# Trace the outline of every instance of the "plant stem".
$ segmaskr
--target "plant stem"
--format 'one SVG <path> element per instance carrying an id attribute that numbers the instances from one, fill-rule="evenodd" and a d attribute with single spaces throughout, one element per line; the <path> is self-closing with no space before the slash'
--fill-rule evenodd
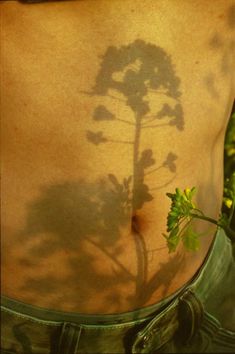
<path id="1" fill-rule="evenodd" d="M 199 215 L 192 213 L 190 213 L 190 215 L 191 217 L 207 221 L 216 225 L 222 228 L 223 228 L 226 233 L 231 239 L 235 240 L 235 231 L 232 230 L 229 226 L 216 221 L 215 219 L 208 217 L 204 215 Z"/>
<path id="2" fill-rule="evenodd" d="M 218 222 L 214 219 L 206 216 L 204 215 L 200 215 L 192 213 L 189 214 L 189 215 L 194 218 L 201 219 L 212 223 L 218 226 L 220 226 Z"/>

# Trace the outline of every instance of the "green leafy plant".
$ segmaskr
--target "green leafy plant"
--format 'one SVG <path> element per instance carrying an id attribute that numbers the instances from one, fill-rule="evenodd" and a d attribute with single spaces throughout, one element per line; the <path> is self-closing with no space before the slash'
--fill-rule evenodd
<path id="1" fill-rule="evenodd" d="M 235 206 L 235 173 L 233 173 L 230 179 L 226 181 L 225 185 L 223 202 L 230 211 L 229 213 L 222 213 L 218 221 L 204 214 L 202 210 L 199 209 L 193 201 L 196 192 L 196 188 L 186 188 L 183 192 L 180 188 L 176 188 L 175 193 L 167 193 L 167 195 L 171 200 L 171 205 L 167 220 L 167 230 L 168 234 L 163 234 L 167 241 L 169 252 L 174 252 L 181 240 L 187 250 L 195 251 L 199 249 L 200 244 L 199 240 L 200 234 L 193 230 L 192 221 L 195 219 L 200 219 L 214 224 L 224 229 L 227 235 L 233 240 L 235 240 L 235 233 L 230 226 Z"/>

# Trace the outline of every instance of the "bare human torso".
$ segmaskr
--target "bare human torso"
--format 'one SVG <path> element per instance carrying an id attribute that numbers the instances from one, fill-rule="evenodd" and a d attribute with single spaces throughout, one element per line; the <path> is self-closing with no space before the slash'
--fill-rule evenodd
<path id="1" fill-rule="evenodd" d="M 181 245 L 176 253 L 169 254 L 163 234 L 166 230 L 166 221 L 169 205 L 166 193 L 175 189 L 196 186 L 198 190 L 197 203 L 209 216 L 217 218 L 221 207 L 223 179 L 223 151 L 224 135 L 234 96 L 233 62 L 235 5 L 233 1 L 206 1 L 89 0 L 27 5 L 12 1 L 2 3 L 2 98 L 3 165 L 2 172 L 2 290 L 4 295 L 38 306 L 65 311 L 89 313 L 111 313 L 127 311 L 152 304 L 171 294 L 191 279 L 202 263 L 212 242 L 215 229 L 205 223 L 197 223 L 198 232 L 208 232 L 202 237 L 200 250 L 196 253 L 186 252 Z"/>

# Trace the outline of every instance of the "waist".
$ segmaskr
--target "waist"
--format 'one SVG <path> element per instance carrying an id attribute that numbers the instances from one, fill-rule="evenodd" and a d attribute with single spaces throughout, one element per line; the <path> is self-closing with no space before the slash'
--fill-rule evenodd
<path id="1" fill-rule="evenodd" d="M 134 335 L 133 352 L 138 352 L 138 347 L 157 327 L 160 331 L 161 345 L 171 337 L 178 327 L 177 314 L 179 303 L 186 298 L 186 301 L 192 297 L 198 299 L 202 304 L 207 302 L 214 290 L 225 276 L 232 259 L 232 252 L 230 243 L 223 231 L 219 230 L 208 254 L 202 266 L 192 280 L 186 284 L 171 296 L 153 305 L 135 311 L 118 314 L 102 315 L 89 315 L 74 313 L 67 313 L 45 309 L 33 306 L 4 297 L 2 298 L 3 326 L 6 332 L 5 338 L 9 337 L 13 325 L 21 327 L 21 331 L 27 328 L 27 336 L 30 336 L 32 342 L 36 343 L 38 347 L 48 346 L 51 341 L 51 336 L 60 336 L 59 345 L 63 347 L 64 343 L 70 338 L 70 344 L 79 348 L 79 352 L 93 352 L 100 348 L 100 352 L 110 352 L 113 348 L 113 352 L 123 352 L 123 338 L 138 330 L 138 336 Z M 196 312 L 200 313 L 200 306 L 198 302 L 192 301 L 193 306 L 199 306 Z M 19 345 L 15 336 L 15 346 Z M 57 348 L 56 354 L 61 350 Z M 45 349 L 40 352 L 46 352 Z M 90 340 L 92 337 L 92 344 Z"/>
<path id="2" fill-rule="evenodd" d="M 3 273 L 3 293 L 8 296 L 33 305 L 64 311 L 71 311 L 89 313 L 116 313 L 128 311 L 155 303 L 175 292 L 194 276 L 204 259 L 214 234 L 208 235 L 204 238 L 205 243 L 199 252 L 194 253 L 185 251 L 182 246 L 174 254 L 169 254 L 164 238 L 160 235 L 155 235 L 149 240 L 145 235 L 133 234 L 131 239 L 127 238 L 117 242 L 116 246 L 104 244 L 99 240 L 92 238 L 84 239 L 79 248 L 69 249 L 65 244 L 63 250 L 56 249 L 56 244 L 52 243 L 55 248 L 51 250 L 50 238 L 35 247 L 36 252 L 41 250 L 43 257 L 32 252 L 24 256 L 24 250 L 21 257 L 15 258 L 9 254 L 8 261 Z M 158 237 L 162 239 L 162 244 L 158 245 Z"/>

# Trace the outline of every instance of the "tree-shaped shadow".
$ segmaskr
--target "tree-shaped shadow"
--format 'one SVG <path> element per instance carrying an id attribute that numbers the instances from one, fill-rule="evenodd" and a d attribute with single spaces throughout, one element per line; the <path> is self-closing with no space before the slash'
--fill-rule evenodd
<path id="1" fill-rule="evenodd" d="M 160 166 L 156 166 L 156 164 L 152 149 L 146 149 L 141 151 L 141 135 L 145 133 L 146 129 L 163 129 L 164 126 L 170 126 L 174 127 L 179 131 L 183 130 L 184 126 L 183 110 L 180 101 L 181 94 L 179 90 L 180 80 L 176 75 L 169 55 L 161 48 L 151 44 L 147 43 L 142 40 L 137 40 L 129 45 L 123 46 L 119 48 L 113 47 L 109 47 L 102 59 L 101 67 L 96 79 L 95 85 L 92 91 L 88 93 L 92 98 L 93 95 L 102 97 L 107 96 L 115 100 L 119 100 L 123 104 L 130 108 L 131 115 L 129 120 L 119 117 L 102 104 L 98 105 L 95 109 L 93 115 L 93 120 L 97 122 L 105 121 L 109 124 L 113 124 L 117 121 L 132 126 L 134 138 L 132 142 L 133 146 L 133 175 L 127 177 L 133 180 L 133 185 L 131 197 L 132 216 L 145 205 L 144 204 L 153 200 L 153 190 L 161 187 L 154 188 L 146 183 L 145 179 L 146 175 L 156 173 L 161 168 L 168 168 L 172 173 L 176 173 L 176 163 L 177 157 L 174 153 L 170 151 Z M 136 240 L 136 251 L 138 255 L 138 275 L 136 285 L 136 293 L 140 292 L 142 287 L 145 286 L 145 292 L 149 297 L 151 292 L 146 290 L 152 288 L 147 286 L 147 252 L 143 235 L 141 235 L 138 229 L 138 225 L 134 223 L 134 234 L 139 236 Z M 121 141 L 115 141 L 111 138 L 106 136 L 100 131 L 87 131 L 87 139 L 95 145 L 107 143 L 121 143 Z M 161 97 L 160 103 L 156 111 L 152 110 L 150 95 L 153 95 L 155 100 Z M 171 182 L 172 178 L 164 184 L 164 186 Z"/>
<path id="2" fill-rule="evenodd" d="M 133 214 L 147 202 L 152 200 L 153 196 L 150 194 L 149 187 L 144 181 L 145 173 L 149 174 L 155 172 L 162 167 L 168 167 L 174 173 L 176 168 L 175 161 L 178 157 L 172 152 L 169 153 L 162 165 L 149 171 L 149 168 L 155 165 L 155 160 L 151 149 L 140 151 L 140 145 L 141 135 L 146 129 L 161 128 L 166 125 L 174 126 L 180 131 L 184 128 L 183 112 L 179 98 L 181 94 L 179 90 L 180 80 L 175 74 L 171 59 L 164 50 L 154 45 L 147 43 L 142 40 L 137 40 L 129 45 L 119 48 L 113 47 L 109 47 L 102 59 L 101 67 L 97 77 L 95 86 L 89 95 L 106 96 L 110 96 L 111 98 L 121 100 L 123 104 L 129 107 L 132 113 L 131 120 L 127 120 L 116 116 L 115 112 L 111 112 L 102 104 L 97 106 L 94 111 L 93 117 L 94 121 L 105 121 L 109 124 L 114 124 L 115 121 L 120 121 L 124 124 L 132 125 L 133 129 L 134 138 L 132 142 L 133 146 L 133 175 L 127 178 L 133 178 L 132 210 Z M 87 139 L 95 145 L 113 142 L 111 138 L 104 136 L 103 131 L 87 131 Z M 151 111 L 150 99 L 147 98 L 149 94 L 165 96 L 171 104 L 165 103 L 155 112 Z M 164 123 L 159 123 L 159 121 L 164 119 Z"/>
<path id="3" fill-rule="evenodd" d="M 54 294 L 62 285 L 68 288 L 68 299 L 79 297 L 80 305 L 94 291 L 112 289 L 115 285 L 133 282 L 137 288 L 135 296 L 129 296 L 130 306 L 140 306 L 145 304 L 151 297 L 156 288 L 161 286 L 167 289 L 173 276 L 169 271 L 175 264 L 179 265 L 184 260 L 173 257 L 171 261 L 162 265 L 161 269 L 148 281 L 148 253 L 146 249 L 144 236 L 139 231 L 134 216 L 144 205 L 154 199 L 153 190 L 162 186 L 149 186 L 146 182 L 146 175 L 157 173 L 160 168 L 167 168 L 174 178 L 176 171 L 176 164 L 177 156 L 170 150 L 163 162 L 157 167 L 152 149 L 148 148 L 141 151 L 141 135 L 145 133 L 146 129 L 162 129 L 166 126 L 171 126 L 179 131 L 183 130 L 184 122 L 179 90 L 180 80 L 176 75 L 170 57 L 163 49 L 140 40 L 119 48 L 109 47 L 103 57 L 100 70 L 97 76 L 95 85 L 90 92 L 86 92 L 91 98 L 95 95 L 101 98 L 101 104 L 94 108 L 93 119 L 96 123 L 103 121 L 113 125 L 117 121 L 127 125 L 129 129 L 133 129 L 133 142 L 127 142 L 133 145 L 133 174 L 125 177 L 121 182 L 111 171 L 104 178 L 93 183 L 89 183 L 83 180 L 50 186 L 43 188 L 39 199 L 31 203 L 25 228 L 21 232 L 20 238 L 37 237 L 38 234 L 47 233 L 47 237 L 31 248 L 31 263 L 25 259 L 21 259 L 21 263 L 28 266 L 38 262 L 42 259 L 62 249 L 70 251 L 77 251 L 75 256 L 71 256 L 67 263 L 71 271 L 64 282 L 48 275 L 36 280 L 30 277 L 23 287 L 43 291 Z M 120 260 L 119 255 L 125 251 L 119 244 L 121 228 L 127 225 L 133 217 L 133 233 L 135 241 L 138 264 L 137 274 L 132 274 Z M 103 96 L 108 96 L 129 108 L 131 116 L 129 120 L 116 116 L 115 112 L 111 112 L 102 102 Z M 105 255 L 113 264 L 112 274 L 100 274 L 96 266 L 95 255 L 88 251 L 87 244 Z M 122 143 L 104 135 L 102 131 L 89 131 L 87 133 L 87 140 L 96 146 L 102 144 Z M 118 311 L 120 296 L 109 290 L 104 301 L 116 302 Z M 155 100 L 160 96 L 162 104 L 158 105 L 158 110 L 153 111 L 149 97 L 153 95 Z M 82 294 L 80 294 L 80 284 L 82 284 Z M 168 276 L 162 276 L 167 270 Z M 171 177 L 164 185 L 171 182 Z"/>

